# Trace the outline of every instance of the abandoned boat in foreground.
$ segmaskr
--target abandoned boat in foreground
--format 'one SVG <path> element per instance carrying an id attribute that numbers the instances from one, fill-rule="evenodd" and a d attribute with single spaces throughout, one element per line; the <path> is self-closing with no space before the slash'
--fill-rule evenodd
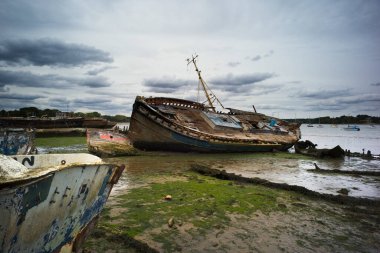
<path id="1" fill-rule="evenodd" d="M 107 200 L 113 185 L 117 182 L 124 168 L 105 163 L 98 157 L 88 154 L 45 154 L 41 155 L 20 155 L 9 157 L 0 154 L 0 252 L 78 252 L 90 229 L 94 226 L 103 207 Z"/>
<path id="2" fill-rule="evenodd" d="M 193 63 L 206 96 L 209 106 L 196 102 L 180 99 L 159 97 L 151 98 L 137 97 L 134 104 L 128 136 L 135 148 L 146 150 L 161 150 L 191 152 L 245 152 L 286 150 L 300 139 L 300 124 L 290 123 L 277 118 L 267 116 L 261 113 L 238 110 L 224 107 L 203 81 L 195 61 L 196 56 L 187 61 Z M 215 100 L 225 109 L 229 109 L 228 113 L 217 112 L 212 104 Z"/>
<path id="3" fill-rule="evenodd" d="M 9 155 L 23 155 L 35 153 L 36 149 L 34 144 L 34 140 L 35 134 L 34 130 L 18 128 L 0 128 L 0 154 Z"/>

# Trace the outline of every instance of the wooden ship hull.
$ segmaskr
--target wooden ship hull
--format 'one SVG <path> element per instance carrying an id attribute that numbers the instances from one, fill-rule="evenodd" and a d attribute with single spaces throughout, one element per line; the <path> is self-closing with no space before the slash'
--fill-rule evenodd
<path id="1" fill-rule="evenodd" d="M 88 129 L 86 134 L 87 138 L 87 144 L 89 152 L 98 156 L 103 157 L 111 157 L 118 156 L 135 155 L 136 151 L 131 144 L 128 137 L 126 135 L 110 130 Z"/>
<path id="2" fill-rule="evenodd" d="M 1 171 L 0 190 L 0 252 L 80 252 L 81 245 L 88 233 L 95 224 L 101 211 L 107 200 L 113 185 L 117 182 L 124 168 L 102 162 L 101 158 L 88 154 L 46 154 L 42 155 L 13 156 L 13 157 L 0 156 L 0 167 Z"/>
<path id="3" fill-rule="evenodd" d="M 300 138 L 299 124 L 291 124 L 281 120 L 258 113 L 230 109 L 230 113 L 223 113 L 215 112 L 210 110 L 202 104 L 196 102 L 172 98 L 151 98 L 137 97 L 134 104 L 128 135 L 134 147 L 143 150 L 160 150 L 186 152 L 261 152 L 279 150 L 287 150 L 297 142 Z M 276 122 L 271 127 L 271 123 Z"/>
<path id="4" fill-rule="evenodd" d="M 9 155 L 23 155 L 35 153 L 36 149 L 34 143 L 35 132 L 32 130 L 22 129 L 18 129 L 0 128 L 0 154 Z"/>

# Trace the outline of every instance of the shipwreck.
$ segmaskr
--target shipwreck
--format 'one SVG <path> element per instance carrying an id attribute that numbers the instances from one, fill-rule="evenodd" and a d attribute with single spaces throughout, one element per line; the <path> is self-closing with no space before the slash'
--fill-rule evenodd
<path id="1" fill-rule="evenodd" d="M 278 118 L 272 117 L 253 111 L 247 111 L 230 108 L 225 108 L 203 79 L 196 63 L 197 56 L 191 58 L 188 63 L 193 63 L 198 76 L 200 85 L 197 87 L 202 87 L 207 99 L 207 104 L 175 98 L 155 97 L 146 98 L 142 96 L 137 96 L 133 108 L 128 136 L 134 147 L 143 150 L 159 150 L 189 152 L 252 152 L 263 151 L 286 150 L 293 146 L 301 137 L 300 124 L 287 122 Z M 218 103 L 223 108 L 225 112 L 216 110 L 214 103 Z"/>
<path id="2" fill-rule="evenodd" d="M 88 154 L 44 154 L 42 155 L 17 155 L 12 157 L 0 155 L 0 252 L 79 252 L 83 241 L 91 229 L 95 225 L 101 211 L 107 200 L 113 185 L 118 181 L 124 167 L 105 163 L 98 157 Z"/>

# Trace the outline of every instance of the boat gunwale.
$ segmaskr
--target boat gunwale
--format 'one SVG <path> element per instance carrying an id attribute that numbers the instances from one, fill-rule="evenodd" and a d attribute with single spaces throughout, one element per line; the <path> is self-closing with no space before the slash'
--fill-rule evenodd
<path id="1" fill-rule="evenodd" d="M 12 178 L 7 179 L 3 181 L 0 181 L 0 191 L 5 190 L 4 187 L 5 188 L 10 185 L 11 186 L 20 185 L 26 183 L 34 183 L 35 181 L 42 180 L 45 176 L 47 177 L 54 174 L 54 173 L 62 171 L 66 169 L 71 169 L 75 167 L 99 166 L 106 166 L 110 168 L 119 167 L 121 167 L 120 166 L 110 163 L 74 163 L 66 166 L 64 165 L 50 166 L 52 167 L 45 167 L 46 169 L 47 170 L 43 170 L 43 168 L 28 169 L 28 170 L 22 177 Z M 32 171 L 34 170 L 39 170 L 36 172 Z M 37 175 L 32 175 L 35 173 Z"/>

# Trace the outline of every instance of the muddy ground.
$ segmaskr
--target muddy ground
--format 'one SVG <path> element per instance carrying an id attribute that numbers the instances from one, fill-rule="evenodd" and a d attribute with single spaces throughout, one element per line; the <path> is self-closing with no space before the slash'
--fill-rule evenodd
<path id="1" fill-rule="evenodd" d="M 290 190 L 278 189 L 253 183 L 246 183 L 235 180 L 223 180 L 189 171 L 170 174 L 159 174 L 141 177 L 138 184 L 124 193 L 111 198 L 101 216 L 98 226 L 86 243 L 85 248 L 86 252 L 253 252 L 380 252 L 380 247 L 380 202 L 374 201 L 354 203 L 325 200 L 317 196 L 310 196 Z M 172 195 L 170 200 L 164 199 L 168 195 Z"/>

